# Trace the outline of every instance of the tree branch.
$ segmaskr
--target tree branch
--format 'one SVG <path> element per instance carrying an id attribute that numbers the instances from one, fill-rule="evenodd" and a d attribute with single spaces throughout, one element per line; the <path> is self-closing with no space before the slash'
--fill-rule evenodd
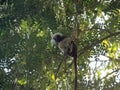
<path id="1" fill-rule="evenodd" d="M 87 45 L 82 49 L 78 51 L 78 56 L 82 55 L 83 54 L 87 51 L 89 50 L 94 46 L 100 43 L 104 40 L 114 36 L 120 35 L 120 32 L 114 32 L 116 33 L 112 33 L 105 37 L 99 40 L 94 40 L 93 43 Z"/>
<path id="2" fill-rule="evenodd" d="M 108 76 L 113 74 L 114 73 L 119 71 L 120 69 L 120 68 L 115 69 L 117 70 L 112 71 L 112 72 L 107 74 L 107 75 L 100 79 L 100 81 L 103 79 L 107 78 Z"/>

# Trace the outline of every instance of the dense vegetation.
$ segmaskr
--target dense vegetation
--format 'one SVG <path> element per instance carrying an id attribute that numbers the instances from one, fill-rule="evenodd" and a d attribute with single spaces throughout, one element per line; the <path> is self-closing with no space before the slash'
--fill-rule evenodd
<path id="1" fill-rule="evenodd" d="M 68 36 L 72 36 L 78 48 L 78 59 L 77 63 L 78 73 L 78 90 L 120 90 L 120 0 L 0 0 L 0 90 L 74 90 L 74 71 L 73 67 L 72 58 L 68 57 L 65 58 L 56 47 L 52 47 L 50 41 L 50 37 L 51 39 L 50 33 L 61 32 Z"/>

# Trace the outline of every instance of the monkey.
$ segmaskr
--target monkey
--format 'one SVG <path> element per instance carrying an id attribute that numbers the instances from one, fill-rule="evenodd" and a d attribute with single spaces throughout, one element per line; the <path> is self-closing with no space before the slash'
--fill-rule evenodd
<path id="1" fill-rule="evenodd" d="M 58 32 L 59 33 L 51 34 L 51 39 L 52 37 L 51 42 L 52 44 L 57 46 L 63 54 L 63 55 L 67 56 L 66 55 L 73 57 L 74 67 L 75 77 L 74 81 L 75 79 L 74 84 L 74 86 L 75 90 L 77 90 L 77 47 L 74 42 L 71 38 L 71 37 L 64 36 L 63 34 Z"/>

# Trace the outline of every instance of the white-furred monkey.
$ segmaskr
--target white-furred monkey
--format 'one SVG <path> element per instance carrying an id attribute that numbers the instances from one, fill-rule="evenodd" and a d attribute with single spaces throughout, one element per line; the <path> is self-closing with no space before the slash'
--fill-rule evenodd
<path id="1" fill-rule="evenodd" d="M 64 55 L 68 55 L 72 57 L 73 57 L 74 61 L 75 76 L 75 90 L 77 90 L 77 62 L 76 64 L 77 60 L 77 48 L 73 40 L 69 37 L 67 37 L 60 33 L 54 33 L 56 34 L 51 34 L 52 40 L 51 38 L 51 42 L 54 46 L 55 45 L 60 49 L 63 54 Z"/>

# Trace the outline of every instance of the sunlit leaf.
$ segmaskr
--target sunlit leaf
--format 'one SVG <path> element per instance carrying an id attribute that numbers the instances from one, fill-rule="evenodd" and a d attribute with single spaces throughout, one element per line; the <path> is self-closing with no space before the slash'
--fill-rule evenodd
<path id="1" fill-rule="evenodd" d="M 113 48 L 114 53 L 115 52 L 117 51 L 117 47 L 115 45 Z"/>
<path id="2" fill-rule="evenodd" d="M 107 47 L 111 46 L 110 45 L 108 40 L 103 40 L 102 43 L 102 45 L 105 45 Z"/>
<path id="3" fill-rule="evenodd" d="M 23 20 L 22 19 L 21 26 L 22 30 L 26 30 L 27 28 L 27 21 Z"/>
<path id="4" fill-rule="evenodd" d="M 37 35 L 37 37 L 43 37 L 45 35 L 44 31 L 40 31 Z"/>
<path id="5" fill-rule="evenodd" d="M 115 53 L 109 53 L 109 57 L 115 59 L 116 55 L 115 57 Z"/>
<path id="6" fill-rule="evenodd" d="M 107 48 L 110 53 L 112 49 L 111 47 L 110 47 L 108 48 Z"/>
<path id="7" fill-rule="evenodd" d="M 55 75 L 53 73 L 51 77 L 53 81 L 54 79 L 55 81 Z"/>
<path id="8" fill-rule="evenodd" d="M 28 83 L 27 82 L 25 79 L 22 79 L 18 80 L 18 82 L 20 85 L 24 85 Z"/>
<path id="9" fill-rule="evenodd" d="M 116 52 L 118 48 L 116 43 L 114 43 L 113 46 L 113 52 Z"/>

